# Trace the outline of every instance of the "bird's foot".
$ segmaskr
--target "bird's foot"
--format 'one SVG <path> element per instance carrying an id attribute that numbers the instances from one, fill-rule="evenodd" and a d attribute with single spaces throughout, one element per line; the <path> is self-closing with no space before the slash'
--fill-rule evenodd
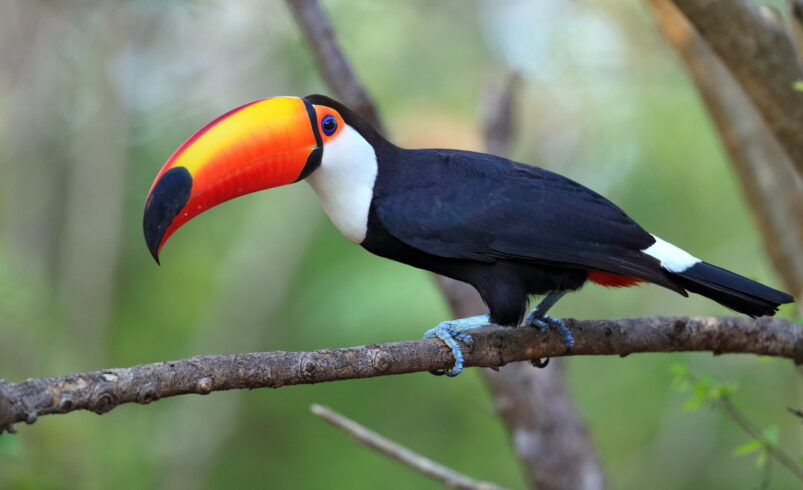
<path id="1" fill-rule="evenodd" d="M 562 320 L 546 315 L 540 315 L 536 309 L 527 317 L 525 325 L 535 327 L 545 334 L 548 333 L 550 326 L 555 328 L 563 336 L 566 346 L 566 353 L 570 352 L 575 343 L 573 335 Z M 533 366 L 539 368 L 546 367 L 550 358 L 538 358 L 530 361 Z"/>
<path id="2" fill-rule="evenodd" d="M 436 327 L 427 331 L 424 335 L 424 338 L 438 338 L 444 342 L 452 351 L 455 362 L 451 369 L 445 370 L 431 371 L 432 374 L 453 377 L 458 375 L 463 371 L 464 359 L 462 348 L 458 342 L 458 340 L 473 350 L 474 342 L 472 336 L 464 331 L 489 324 L 489 318 L 487 314 L 478 316 L 443 322 Z"/>

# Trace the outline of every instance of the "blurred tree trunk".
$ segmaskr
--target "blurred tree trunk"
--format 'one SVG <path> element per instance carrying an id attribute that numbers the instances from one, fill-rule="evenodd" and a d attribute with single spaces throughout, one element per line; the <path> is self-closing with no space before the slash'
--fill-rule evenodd
<path id="1" fill-rule="evenodd" d="M 528 363 L 509 364 L 499 370 L 483 369 L 482 373 L 494 400 L 494 407 L 506 424 L 512 443 L 533 487 L 540 489 L 605 489 L 606 483 L 599 457 L 582 419 L 575 407 L 567 387 L 565 376 L 565 359 L 550 359 L 550 365 L 544 369 L 536 369 Z M 498 84 L 489 88 L 483 108 L 486 151 L 490 153 L 504 156 L 509 154 L 516 132 L 516 110 L 521 80 L 515 72 L 501 77 Z M 478 294 L 470 286 L 441 278 L 440 282 L 457 317 L 477 315 L 488 311 Z"/>
<path id="2" fill-rule="evenodd" d="M 605 489 L 605 482 L 596 452 L 566 390 L 561 364 L 537 371 L 525 362 L 502 369 L 499 373 L 490 372 L 484 376 L 495 401 L 496 407 L 506 424 L 516 452 L 523 464 L 529 480 L 534 487 L 542 489 Z M 336 42 L 326 17 L 316 0 L 288 0 L 288 4 L 314 52 L 320 73 L 330 86 L 331 90 L 342 97 L 342 102 L 356 109 L 378 128 L 382 126 L 373 103 L 347 62 Z M 491 97 L 494 107 L 486 129 L 490 145 L 498 145 L 497 150 L 505 149 L 510 142 L 512 118 L 510 113 L 515 77 L 499 93 Z M 471 286 L 438 276 L 438 283 L 458 318 L 486 312 L 486 307 Z"/>
<path id="3" fill-rule="evenodd" d="M 673 0 L 674 4 L 678 7 L 728 68 L 754 105 L 798 172 L 803 173 L 803 113 L 803 93 L 794 89 L 795 83 L 803 79 L 803 70 L 791 36 L 774 13 L 767 15 L 751 0 Z"/>
<path id="4" fill-rule="evenodd" d="M 482 373 L 493 399 L 495 409 L 506 425 L 514 450 L 524 469 L 526 477 L 532 488 L 543 490 L 565 490 L 576 489 L 591 490 L 608 488 L 596 449 L 566 387 L 565 372 L 566 359 L 552 358 L 546 368 L 538 369 L 525 362 L 506 365 L 498 370 L 482 369 Z M 464 317 L 487 313 L 487 309 L 476 291 L 469 285 L 438 276 L 438 281 L 456 317 Z"/>
<path id="5" fill-rule="evenodd" d="M 100 1 L 93 5 L 88 5 L 83 12 L 89 19 L 80 44 L 80 57 L 76 61 L 81 73 L 78 85 L 74 87 L 74 126 L 69 147 L 70 166 L 64 184 L 69 190 L 66 202 L 59 273 L 60 306 L 65 316 L 65 324 L 73 339 L 79 343 L 73 351 L 81 355 L 79 365 L 93 366 L 102 365 L 105 357 L 106 333 L 114 306 L 122 227 L 122 207 L 124 202 L 128 122 L 125 118 L 126 113 L 110 77 L 111 67 L 123 36 L 120 31 L 127 24 L 119 16 L 120 6 Z"/>
<path id="6" fill-rule="evenodd" d="M 661 30 L 668 41 L 682 57 L 696 85 L 723 142 L 760 230 L 763 241 L 775 268 L 792 294 L 799 298 L 803 297 L 803 178 L 732 74 L 692 26 L 671 0 L 652 0 Z"/>
<path id="7" fill-rule="evenodd" d="M 17 8 L 13 3 L 0 2 L 0 44 L 16 47 L 0 51 L 0 86 L 6 98 L 2 99 L 4 120 L 0 122 L 0 129 L 5 151 L 0 152 L 1 189 L 0 228 L 4 248 L 33 276 L 40 276 L 46 281 L 52 280 L 57 256 L 65 187 L 63 183 L 68 167 L 66 155 L 68 139 L 63 130 L 65 125 L 64 114 L 52 109 L 59 107 L 58 90 L 60 64 L 55 47 L 62 45 L 68 27 L 60 20 L 62 11 L 49 5 L 33 3 L 26 9 Z M 37 34 L 29 43 L 27 38 L 33 31 Z"/>

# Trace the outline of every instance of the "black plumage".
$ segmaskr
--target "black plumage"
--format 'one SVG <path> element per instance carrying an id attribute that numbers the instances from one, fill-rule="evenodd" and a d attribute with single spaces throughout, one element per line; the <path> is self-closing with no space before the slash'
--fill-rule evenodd
<path id="1" fill-rule="evenodd" d="M 779 304 L 793 301 L 790 296 L 719 268 L 702 263 L 678 274 L 665 269 L 657 258 L 642 252 L 657 241 L 617 206 L 599 194 L 569 179 L 552 172 L 491 155 L 473 152 L 441 149 L 406 150 L 393 145 L 350 109 L 325 96 L 313 95 L 305 98 L 311 103 L 332 107 L 374 147 L 378 170 L 369 212 L 366 238 L 361 244 L 372 253 L 469 283 L 476 288 L 488 306 L 494 323 L 502 325 L 519 325 L 525 312 L 529 296 L 578 289 L 588 280 L 589 272 L 602 272 L 654 283 L 685 295 L 687 289 L 705 295 L 726 306 L 750 315 L 774 314 Z"/>

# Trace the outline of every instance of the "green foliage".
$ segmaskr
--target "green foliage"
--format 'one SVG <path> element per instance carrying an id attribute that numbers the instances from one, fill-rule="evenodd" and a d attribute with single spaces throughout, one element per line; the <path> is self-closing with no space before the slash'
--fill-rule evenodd
<path id="1" fill-rule="evenodd" d="M 673 376 L 673 384 L 679 391 L 692 393 L 692 397 L 687 400 L 684 405 L 684 410 L 692 412 L 698 410 L 705 405 L 713 405 L 732 394 L 737 388 L 736 383 L 726 383 L 718 381 L 711 376 L 707 376 L 697 377 L 693 375 L 685 364 L 675 363 L 670 366 L 670 372 Z"/>
<path id="2" fill-rule="evenodd" d="M 762 437 L 750 440 L 735 448 L 733 452 L 734 456 L 740 456 L 755 453 L 757 453 L 755 464 L 757 468 L 764 468 L 767 463 L 770 448 L 778 444 L 780 431 L 778 426 L 774 425 L 763 430 Z"/>

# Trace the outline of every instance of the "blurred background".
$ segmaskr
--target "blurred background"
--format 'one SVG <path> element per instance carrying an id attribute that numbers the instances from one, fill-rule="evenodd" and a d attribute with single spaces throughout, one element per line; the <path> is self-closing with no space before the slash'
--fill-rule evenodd
<path id="1" fill-rule="evenodd" d="M 0 4 L 0 377 L 12 380 L 174 359 L 209 353 L 312 349 L 412 339 L 451 315 L 429 274 L 373 256 L 339 236 L 305 183 L 259 193 L 220 206 L 187 225 L 166 245 L 159 268 L 146 251 L 141 229 L 143 201 L 156 172 L 177 146 L 203 124 L 233 107 L 267 96 L 326 92 L 309 51 L 282 0 L 69 1 L 3 0 Z M 608 196 L 649 230 L 707 260 L 780 288 L 740 189 L 701 101 L 680 60 L 660 36 L 648 4 L 639 0 L 374 2 L 324 0 L 344 51 L 378 105 L 393 140 L 401 146 L 482 149 L 481 104 L 487 87 L 512 68 L 524 77 L 518 133 L 511 157 L 565 174 Z M 520 489 L 526 484 L 479 374 L 473 368 L 454 380 L 421 374 L 288 388 L 178 397 L 147 406 L 125 405 L 102 417 L 87 412 L 44 418 L 15 436 L 0 436 L 0 488 L 439 488 L 438 484 L 354 443 L 308 412 L 311 402 L 323 403 L 418 451 L 469 475 Z M 750 438 L 719 410 L 683 411 L 686 396 L 673 388 L 668 365 L 684 361 L 693 372 L 739 384 L 733 400 L 759 427 L 779 426 L 781 443 L 794 455 L 802 454 L 800 423 L 785 410 L 802 404 L 801 378 L 790 362 L 745 356 L 674 354 L 568 360 L 570 388 L 598 447 L 613 488 L 756 488 L 763 479 L 751 456 L 734 457 L 733 449 Z M 686 299 L 654 285 L 619 291 L 590 286 L 557 305 L 555 315 L 591 318 L 648 315 L 712 315 L 728 311 L 702 298 Z M 774 468 L 770 488 L 794 488 L 795 480 L 782 468 Z M 794 319 L 793 307 L 780 314 Z"/>

